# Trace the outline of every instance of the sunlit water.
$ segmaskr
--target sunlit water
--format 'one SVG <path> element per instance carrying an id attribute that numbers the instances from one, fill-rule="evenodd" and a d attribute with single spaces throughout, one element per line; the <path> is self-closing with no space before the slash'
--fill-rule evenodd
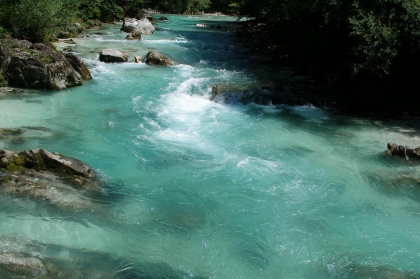
<path id="1" fill-rule="evenodd" d="M 256 84 L 267 84 L 271 78 L 289 75 L 286 71 L 267 69 L 247 56 L 229 32 L 233 18 L 209 17 L 182 17 L 168 15 L 170 20 L 157 24 L 163 29 L 138 41 L 126 41 L 117 24 L 93 31 L 89 37 L 76 39 L 75 53 L 89 66 L 94 79 L 83 86 L 57 92 L 42 92 L 2 96 L 0 100 L 0 128 L 26 128 L 23 137 L 0 140 L 0 149 L 23 150 L 40 147 L 80 159 L 94 168 L 104 182 L 103 193 L 91 201 L 104 209 L 101 215 L 84 212 L 64 211 L 39 201 L 0 196 L 0 235 L 60 246 L 62 250 L 58 257 L 71 261 L 68 251 L 80 251 L 112 255 L 128 266 L 112 266 L 111 278 L 124 268 L 145 263 L 162 263 L 183 273 L 179 277 L 230 278 L 362 278 L 360 271 L 379 275 L 384 270 L 420 273 L 420 170 L 415 163 L 388 157 L 384 153 L 388 141 L 411 146 L 420 146 L 420 133 L 416 122 L 402 122 L 337 116 L 309 105 L 300 107 L 245 105 L 238 103 L 218 103 L 210 101 L 212 84 L 228 82 L 251 88 Z M 131 63 L 107 64 L 98 61 L 99 51 L 106 48 L 116 48 L 142 57 L 151 49 L 155 49 L 180 63 L 175 67 L 162 67 Z M 223 25 L 222 29 L 195 27 L 196 23 Z M 170 278 L 161 274 L 151 278 Z"/>

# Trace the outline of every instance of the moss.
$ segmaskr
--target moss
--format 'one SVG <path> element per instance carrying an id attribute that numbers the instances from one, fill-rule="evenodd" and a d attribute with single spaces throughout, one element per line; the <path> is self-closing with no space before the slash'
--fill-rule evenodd
<path id="1" fill-rule="evenodd" d="M 48 55 L 49 56 L 45 56 L 41 57 L 41 60 L 47 63 L 54 63 L 55 61 L 55 60 L 52 56 Z"/>
<path id="2" fill-rule="evenodd" d="M 5 175 L 3 174 L 0 178 L 0 185 L 10 182 L 12 179 L 13 178 L 9 175 Z M 0 169 L 3 171 L 4 171 L 4 169 Z"/>
<path id="3" fill-rule="evenodd" d="M 23 166 L 15 165 L 15 164 L 11 162 L 11 163 L 6 164 L 6 169 L 10 171 L 18 171 L 23 168 L 21 167 Z"/>
<path id="4" fill-rule="evenodd" d="M 72 52 L 73 50 L 73 48 L 69 46 L 64 48 L 63 47 L 63 51 L 68 52 Z"/>
<path id="5" fill-rule="evenodd" d="M 25 157 L 20 155 L 15 156 L 17 157 L 10 158 L 8 162 L 7 162 L 5 166 L 7 170 L 12 171 L 17 171 L 23 168 L 25 163 Z"/>
<path id="6" fill-rule="evenodd" d="M 92 77 L 88 68 L 83 64 L 82 63 L 81 71 L 81 75 L 84 81 L 85 80 L 91 80 L 92 78 Z"/>

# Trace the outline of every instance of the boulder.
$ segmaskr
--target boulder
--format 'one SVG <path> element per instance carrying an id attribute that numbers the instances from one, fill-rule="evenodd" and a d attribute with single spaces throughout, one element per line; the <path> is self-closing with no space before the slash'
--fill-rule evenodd
<path id="1" fill-rule="evenodd" d="M 169 19 L 167 17 L 163 16 L 162 16 L 158 18 L 158 20 L 162 21 L 166 21 Z"/>
<path id="2" fill-rule="evenodd" d="M 72 66 L 76 64 L 82 65 L 83 63 L 76 57 L 72 57 L 70 62 L 69 57 L 43 44 L 39 43 L 33 44 L 28 41 L 12 39 L 4 39 L 0 41 L 0 73 L 7 78 L 8 84 L 16 87 L 40 89 L 64 89 L 82 84 L 86 77 L 90 76 L 90 73 L 84 75 Z M 84 72 L 89 73 L 88 69 L 84 66 Z"/>
<path id="3" fill-rule="evenodd" d="M 4 150 L 0 150 L 0 193 L 28 197 L 38 200 L 42 200 L 61 208 L 67 208 L 80 209 L 99 212 L 101 209 L 87 198 L 92 193 L 99 193 L 100 188 L 100 184 L 93 170 L 88 166 L 76 159 L 47 151 L 42 149 L 36 149 L 19 152 Z"/>
<path id="4" fill-rule="evenodd" d="M 412 158 L 415 159 L 420 159 L 420 147 L 414 148 L 414 149 L 409 147 L 398 145 L 394 143 L 388 143 L 387 145 L 387 149 L 386 153 L 393 156 L 396 156 L 404 158 L 408 160 Z"/>
<path id="5" fill-rule="evenodd" d="M 157 20 L 152 16 L 148 16 L 146 17 L 152 24 L 156 24 L 157 22 Z"/>
<path id="6" fill-rule="evenodd" d="M 133 32 L 135 33 L 129 33 L 126 38 L 128 40 L 140 40 L 141 38 L 141 34 L 139 33 Z"/>
<path id="7" fill-rule="evenodd" d="M 169 58 L 155 51 L 151 51 L 149 52 L 148 52 L 145 59 L 145 63 L 149 65 L 153 65 L 172 66 L 177 64 Z"/>
<path id="8" fill-rule="evenodd" d="M 121 29 L 123 32 L 137 34 L 145 34 L 149 35 L 154 33 L 155 29 L 155 28 L 149 20 L 150 19 L 144 18 L 139 19 L 131 18 L 127 18 L 127 17 L 123 19 L 123 25 Z"/>
<path id="9" fill-rule="evenodd" d="M 71 53 L 66 53 L 64 54 L 67 60 L 72 66 L 81 76 L 83 79 L 84 80 L 91 80 L 92 78 L 90 72 L 85 64 L 81 62 L 81 60 L 73 54 Z"/>
<path id="10" fill-rule="evenodd" d="M 137 63 L 142 63 L 142 60 L 140 56 L 134 56 L 134 62 Z"/>
<path id="11" fill-rule="evenodd" d="M 99 60 L 106 63 L 118 63 L 127 62 L 129 57 L 128 54 L 121 52 L 117 50 L 111 49 L 105 49 L 100 53 Z"/>

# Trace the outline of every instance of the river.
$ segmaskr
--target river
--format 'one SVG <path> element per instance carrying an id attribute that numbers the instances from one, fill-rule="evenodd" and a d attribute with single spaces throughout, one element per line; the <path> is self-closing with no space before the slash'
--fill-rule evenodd
<path id="1" fill-rule="evenodd" d="M 102 215 L 61 210 L 44 202 L 0 195 L 0 236 L 22 239 L 56 247 L 45 252 L 67 261 L 75 260 L 72 252 L 99 253 L 119 260 L 115 266 L 110 263 L 110 278 L 390 278 L 396 274 L 420 276 L 420 169 L 416 163 L 386 156 L 384 152 L 388 142 L 415 147 L 420 146 L 419 122 L 344 116 L 312 106 L 267 106 L 210 100 L 212 84 L 229 83 L 248 88 L 290 75 L 289 71 L 266 66 L 244 50 L 228 30 L 235 25 L 234 18 L 214 16 L 166 16 L 170 19 L 157 24 L 161 29 L 139 41 L 127 41 L 118 24 L 109 24 L 98 30 L 89 31 L 89 37 L 73 39 L 78 45 L 57 44 L 59 49 L 68 46 L 89 66 L 93 79 L 82 86 L 55 92 L 40 91 L 0 96 L 0 128 L 26 128 L 23 137 L 0 140 L 0 148 L 15 150 L 42 148 L 80 159 L 95 169 L 104 183 L 101 195 L 90 200 L 104 208 Z M 144 56 L 151 48 L 179 62 L 178 66 L 164 67 L 133 63 L 109 64 L 98 62 L 99 52 L 107 47 L 127 51 L 132 61 L 134 55 Z M 147 276 L 137 270 L 145 263 L 161 264 L 179 272 L 169 275 L 160 267 Z M 106 264 L 103 259 L 93 261 L 91 268 Z M 207 28 L 196 27 L 197 23 L 206 24 Z M 222 28 L 209 28 L 217 24 Z"/>

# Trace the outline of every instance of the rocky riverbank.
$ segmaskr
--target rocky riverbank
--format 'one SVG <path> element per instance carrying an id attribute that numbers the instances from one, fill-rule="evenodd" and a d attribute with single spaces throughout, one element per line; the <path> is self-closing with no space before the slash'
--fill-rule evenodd
<path id="1" fill-rule="evenodd" d="M 42 89 L 57 90 L 81 85 L 83 82 L 92 78 L 88 69 L 76 56 L 70 53 L 63 53 L 56 50 L 51 46 L 40 43 L 32 43 L 26 40 L 8 39 L 0 39 L 0 75 L 2 82 L 2 87 L 7 85 L 20 88 Z"/>

